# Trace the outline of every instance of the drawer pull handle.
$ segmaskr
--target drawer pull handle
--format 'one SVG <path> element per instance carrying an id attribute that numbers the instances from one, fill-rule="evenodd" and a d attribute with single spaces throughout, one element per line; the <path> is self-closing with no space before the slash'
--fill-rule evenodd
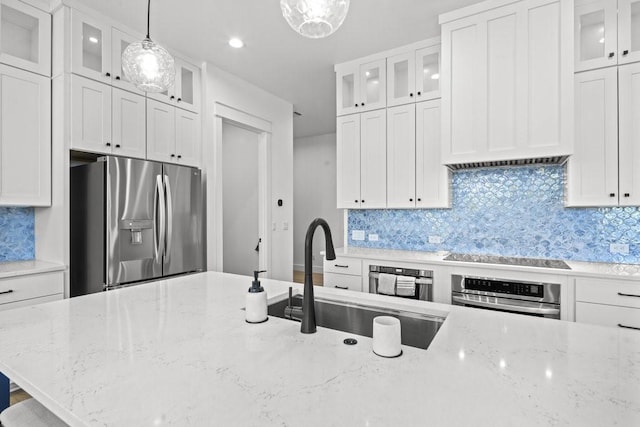
<path id="1" fill-rule="evenodd" d="M 335 285 L 334 287 L 338 289 L 347 290 L 350 288 L 346 287 Z"/>
<path id="2" fill-rule="evenodd" d="M 629 294 L 618 292 L 618 294 L 619 296 L 630 297 L 640 298 L 640 295 L 630 294 Z"/>
<path id="3" fill-rule="evenodd" d="M 338 268 L 350 268 L 348 267 L 350 266 L 346 265 L 335 264 L 334 266 Z"/>
<path id="4" fill-rule="evenodd" d="M 10 290 L 5 291 L 1 292 L 0 291 L 0 295 L 9 294 L 14 292 L 14 291 L 10 289 Z"/>
<path id="5" fill-rule="evenodd" d="M 640 328 L 638 327 L 634 327 L 621 324 L 618 324 L 618 327 L 622 328 L 627 329 L 637 330 L 640 331 Z"/>

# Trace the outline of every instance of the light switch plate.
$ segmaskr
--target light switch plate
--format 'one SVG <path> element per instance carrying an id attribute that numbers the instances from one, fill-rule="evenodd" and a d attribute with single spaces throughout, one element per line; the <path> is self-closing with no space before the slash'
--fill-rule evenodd
<path id="1" fill-rule="evenodd" d="M 362 230 L 352 230 L 352 240 L 357 241 L 364 241 L 365 239 L 365 232 Z"/>
<path id="2" fill-rule="evenodd" d="M 628 255 L 629 253 L 629 245 L 627 244 L 621 244 L 617 243 L 619 244 L 610 244 L 610 253 L 616 254 L 621 254 Z"/>
<path id="3" fill-rule="evenodd" d="M 369 234 L 368 236 L 368 240 L 371 241 L 378 241 L 379 239 L 379 238 L 378 234 Z"/>

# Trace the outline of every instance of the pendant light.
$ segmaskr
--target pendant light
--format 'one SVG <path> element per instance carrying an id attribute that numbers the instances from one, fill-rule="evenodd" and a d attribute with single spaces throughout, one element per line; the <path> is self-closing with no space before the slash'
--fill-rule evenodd
<path id="1" fill-rule="evenodd" d="M 175 65 L 173 57 L 169 54 L 167 50 L 152 41 L 149 34 L 150 8 L 151 0 L 148 1 L 147 26 L 147 33 L 145 39 L 141 41 L 129 44 L 122 55 L 122 64 L 125 75 L 137 88 L 145 92 L 153 92 L 158 93 L 166 91 L 174 85 L 175 77 Z"/>
<path id="2" fill-rule="evenodd" d="M 309 38 L 321 38 L 329 36 L 337 30 L 342 24 L 348 12 L 350 0 L 281 0 L 280 3 L 283 16 L 292 28 L 300 34 Z"/>

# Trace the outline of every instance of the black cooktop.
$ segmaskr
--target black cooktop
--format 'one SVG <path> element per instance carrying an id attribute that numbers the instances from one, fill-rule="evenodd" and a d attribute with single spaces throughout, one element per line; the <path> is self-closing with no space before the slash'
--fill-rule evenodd
<path id="1" fill-rule="evenodd" d="M 451 254 L 444 258 L 444 260 L 450 261 L 471 262 L 493 264 L 509 265 L 533 267 L 563 269 L 571 269 L 564 261 L 548 259 L 524 258 L 498 256 L 484 255 L 462 254 L 451 253 Z"/>

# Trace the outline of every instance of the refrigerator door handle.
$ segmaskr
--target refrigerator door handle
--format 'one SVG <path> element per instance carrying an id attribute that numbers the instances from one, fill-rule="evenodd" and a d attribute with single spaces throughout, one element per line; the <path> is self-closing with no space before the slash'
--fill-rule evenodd
<path id="1" fill-rule="evenodd" d="M 154 229 L 155 251 L 156 261 L 161 257 L 165 247 L 165 194 L 161 175 L 156 175 L 156 192 L 154 206 Z M 161 209 L 157 209 L 159 205 Z"/>
<path id="2" fill-rule="evenodd" d="M 167 232 L 166 243 L 165 258 L 165 262 L 169 262 L 172 247 L 173 227 L 173 206 L 171 188 L 168 175 L 164 175 L 164 181 L 166 192 L 166 196 L 167 226 L 166 228 Z"/>

